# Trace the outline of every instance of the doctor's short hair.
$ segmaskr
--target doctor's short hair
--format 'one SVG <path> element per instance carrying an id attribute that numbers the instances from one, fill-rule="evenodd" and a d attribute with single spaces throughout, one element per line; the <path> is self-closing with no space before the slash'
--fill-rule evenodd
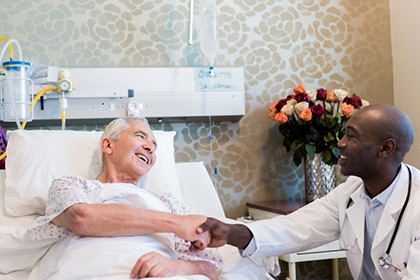
<path id="1" fill-rule="evenodd" d="M 136 116 L 129 116 L 127 117 L 123 117 L 117 118 L 110 122 L 105 128 L 103 133 L 101 137 L 101 143 L 104 138 L 112 139 L 110 140 L 115 141 L 117 141 L 122 133 L 124 131 L 130 127 L 129 122 L 135 122 L 144 123 L 148 125 L 149 126 L 148 120 L 144 117 Z"/>

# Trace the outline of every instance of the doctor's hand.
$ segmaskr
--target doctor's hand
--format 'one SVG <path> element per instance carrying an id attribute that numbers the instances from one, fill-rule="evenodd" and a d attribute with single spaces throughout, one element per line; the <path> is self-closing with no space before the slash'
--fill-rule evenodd
<path id="1" fill-rule="evenodd" d="M 201 225 L 197 230 L 198 233 L 203 233 L 208 231 L 211 235 L 211 239 L 209 243 L 208 242 L 208 247 L 220 247 L 226 244 L 232 245 L 240 249 L 245 249 L 253 237 L 252 232 L 245 225 L 239 224 L 227 224 L 213 218 L 207 218 L 206 222 Z M 195 244 L 193 241 L 192 245 L 193 249 Z"/>

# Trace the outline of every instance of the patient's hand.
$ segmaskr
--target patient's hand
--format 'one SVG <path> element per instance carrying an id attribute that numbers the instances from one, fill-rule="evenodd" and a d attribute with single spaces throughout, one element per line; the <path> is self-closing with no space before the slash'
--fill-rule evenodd
<path id="1" fill-rule="evenodd" d="M 181 267 L 177 264 L 178 260 L 169 259 L 160 254 L 156 252 L 151 252 L 146 254 L 139 258 L 132 270 L 130 275 L 132 279 L 136 278 L 157 277 L 167 277 L 179 275 L 182 272 L 177 270 Z"/>
<path id="2" fill-rule="evenodd" d="M 178 237 L 187 241 L 192 241 L 202 250 L 206 248 L 208 243 L 210 243 L 210 232 L 198 232 L 197 229 L 207 220 L 207 216 L 197 215 L 186 215 L 184 216 L 177 216 L 181 219 L 178 221 L 179 227 L 178 231 L 174 233 L 178 236 Z"/>
<path id="3" fill-rule="evenodd" d="M 151 252 L 146 254 L 139 258 L 132 270 L 129 276 L 133 279 L 137 278 L 156 277 L 169 277 L 179 275 L 190 275 L 201 274 L 206 276 L 212 279 L 217 279 L 217 271 L 214 265 L 209 262 L 203 261 L 186 261 L 175 259 L 170 259 L 156 252 Z"/>

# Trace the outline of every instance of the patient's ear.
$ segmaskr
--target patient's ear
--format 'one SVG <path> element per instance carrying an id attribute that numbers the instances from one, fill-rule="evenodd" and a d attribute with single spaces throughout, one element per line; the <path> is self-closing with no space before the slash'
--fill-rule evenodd
<path id="1" fill-rule="evenodd" d="M 112 142 L 107 138 L 103 138 L 101 144 L 101 148 L 104 154 L 112 154 L 113 149 L 112 148 Z"/>

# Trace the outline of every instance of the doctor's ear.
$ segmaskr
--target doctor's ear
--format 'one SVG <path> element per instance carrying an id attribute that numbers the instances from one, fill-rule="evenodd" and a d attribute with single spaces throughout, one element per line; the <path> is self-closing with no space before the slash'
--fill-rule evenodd
<path id="1" fill-rule="evenodd" d="M 113 144 L 112 143 L 108 138 L 103 138 L 101 144 L 101 148 L 104 154 L 112 154 L 113 149 L 112 148 Z"/>
<path id="2" fill-rule="evenodd" d="M 382 144 L 380 152 L 380 156 L 385 157 L 390 155 L 395 151 L 396 147 L 396 142 L 394 139 L 390 138 L 382 142 Z"/>

